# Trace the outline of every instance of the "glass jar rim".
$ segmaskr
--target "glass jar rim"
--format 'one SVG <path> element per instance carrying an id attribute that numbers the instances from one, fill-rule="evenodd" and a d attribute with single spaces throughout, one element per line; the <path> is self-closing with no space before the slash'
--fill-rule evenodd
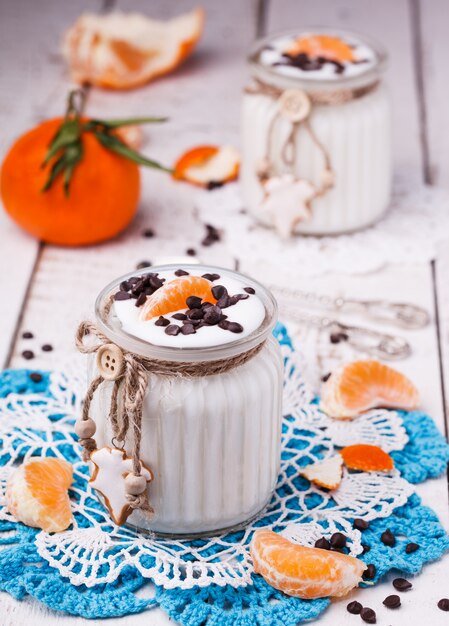
<path id="1" fill-rule="evenodd" d="M 211 361 L 230 358 L 252 349 L 266 340 L 276 324 L 278 315 L 278 305 L 272 293 L 259 282 L 239 272 L 221 267 L 201 264 L 166 264 L 132 271 L 116 279 L 105 286 L 96 298 L 95 307 L 96 320 L 99 330 L 109 339 L 123 349 L 149 359 L 182 362 L 190 362 Z M 184 347 L 161 346 L 147 342 L 123 330 L 119 318 L 113 314 L 113 307 L 105 307 L 121 283 L 131 278 L 137 274 L 142 275 L 153 272 L 173 271 L 178 269 L 182 269 L 194 271 L 200 269 L 202 273 L 221 273 L 239 279 L 249 287 L 253 287 L 264 306 L 266 314 L 264 319 L 258 328 L 248 335 L 230 342 L 213 346 L 188 348 Z"/>
<path id="2" fill-rule="evenodd" d="M 267 83 L 285 89 L 291 88 L 302 89 L 307 92 L 319 92 L 334 91 L 338 89 L 356 89 L 370 85 L 378 81 L 386 68 L 388 60 L 388 54 L 384 46 L 371 37 L 357 33 L 357 32 L 339 28 L 325 27 L 311 25 L 300 29 L 290 29 L 276 32 L 256 40 L 250 48 L 247 60 L 254 76 Z M 282 74 L 269 66 L 264 65 L 260 62 L 259 57 L 261 50 L 272 41 L 279 38 L 289 36 L 298 36 L 309 32 L 332 35 L 355 39 L 369 46 L 375 53 L 377 62 L 367 70 L 355 76 L 341 76 L 332 80 L 309 78 L 305 76 L 298 77 Z"/>

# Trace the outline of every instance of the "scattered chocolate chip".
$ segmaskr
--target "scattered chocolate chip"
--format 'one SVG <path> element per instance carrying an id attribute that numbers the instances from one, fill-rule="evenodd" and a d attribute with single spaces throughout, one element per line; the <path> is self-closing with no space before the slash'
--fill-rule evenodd
<path id="1" fill-rule="evenodd" d="M 418 544 L 411 542 L 406 545 L 405 550 L 406 553 L 409 554 L 416 552 L 420 547 Z"/>
<path id="2" fill-rule="evenodd" d="M 204 316 L 204 310 L 200 307 L 201 308 L 196 308 L 188 310 L 187 313 L 187 317 L 191 320 L 199 320 L 203 318 Z"/>
<path id="3" fill-rule="evenodd" d="M 324 382 L 325 382 L 330 378 L 331 374 L 330 372 L 326 374 L 321 377 L 321 381 Z"/>
<path id="4" fill-rule="evenodd" d="M 135 303 L 135 306 L 138 307 L 142 306 L 146 301 L 147 297 L 148 296 L 144 293 L 141 293 L 138 297 Z"/>
<path id="5" fill-rule="evenodd" d="M 365 520 L 359 518 L 355 518 L 353 522 L 353 527 L 358 530 L 361 531 L 368 529 L 370 523 Z"/>
<path id="6" fill-rule="evenodd" d="M 196 250 L 193 248 L 189 248 L 186 250 L 186 254 L 190 256 L 195 256 L 196 254 Z"/>
<path id="7" fill-rule="evenodd" d="M 178 335 L 180 331 L 181 330 L 179 326 L 175 324 L 170 324 L 165 328 L 165 332 L 167 335 L 174 336 Z"/>
<path id="8" fill-rule="evenodd" d="M 196 332 L 194 325 L 190 323 L 185 323 L 181 328 L 181 332 L 184 336 L 185 335 L 195 334 Z"/>
<path id="9" fill-rule="evenodd" d="M 403 578 L 396 578 L 392 581 L 393 587 L 399 591 L 406 591 L 412 588 L 412 583 L 411 583 L 407 580 Z"/>
<path id="10" fill-rule="evenodd" d="M 118 291 L 118 292 L 114 294 L 114 300 L 118 301 L 127 300 L 131 298 L 131 295 L 126 291 Z"/>
<path id="11" fill-rule="evenodd" d="M 186 271 L 181 269 L 179 269 L 175 271 L 174 274 L 179 277 L 180 276 L 184 276 L 189 275 L 189 272 Z"/>
<path id="12" fill-rule="evenodd" d="M 155 231 L 149 228 L 147 229 L 145 229 L 142 233 L 143 236 L 147 238 L 151 238 L 155 236 Z"/>
<path id="13" fill-rule="evenodd" d="M 237 294 L 230 296 L 228 302 L 230 307 L 234 305 L 241 300 L 245 300 L 249 298 L 249 295 L 247 294 Z"/>
<path id="14" fill-rule="evenodd" d="M 142 269 L 148 267 L 149 267 L 153 264 L 149 261 L 147 260 L 145 260 L 140 262 L 136 265 L 136 269 Z"/>
<path id="15" fill-rule="evenodd" d="M 322 537 L 316 541 L 314 545 L 317 548 L 328 550 L 330 550 L 330 542 L 324 537 Z"/>
<path id="16" fill-rule="evenodd" d="M 172 315 L 172 318 L 178 320 L 182 321 L 187 319 L 187 315 L 183 313 L 176 313 Z"/>
<path id="17" fill-rule="evenodd" d="M 213 325 L 220 323 L 222 313 L 220 308 L 215 305 L 206 308 L 205 310 L 203 319 L 206 324 Z"/>
<path id="18" fill-rule="evenodd" d="M 201 242 L 203 246 L 209 246 L 216 242 L 220 241 L 221 237 L 221 233 L 217 228 L 209 224 L 205 224 L 206 230 L 206 234 L 205 238 Z"/>
<path id="19" fill-rule="evenodd" d="M 376 568 L 374 564 L 368 564 L 366 569 L 362 576 L 364 580 L 371 580 L 375 578 L 376 572 Z"/>
<path id="20" fill-rule="evenodd" d="M 362 554 L 365 554 L 371 550 L 371 547 L 369 545 L 365 544 L 361 544 L 362 546 L 363 551 Z"/>
<path id="21" fill-rule="evenodd" d="M 227 295 L 228 293 L 226 288 L 222 285 L 216 285 L 211 289 L 213 297 L 217 300 L 219 300 L 223 295 Z"/>
<path id="22" fill-rule="evenodd" d="M 349 338 L 347 334 L 343 332 L 340 332 L 336 333 L 331 333 L 329 338 L 331 343 L 333 344 L 337 344 L 341 342 L 341 341 L 345 341 Z"/>
<path id="23" fill-rule="evenodd" d="M 160 326 L 165 327 L 169 325 L 170 324 L 169 320 L 163 317 L 164 316 L 159 316 L 155 323 L 156 326 Z"/>
<path id="24" fill-rule="evenodd" d="M 27 360 L 30 360 L 34 358 L 34 352 L 30 350 L 26 350 L 22 352 L 22 357 Z"/>
<path id="25" fill-rule="evenodd" d="M 352 601 L 346 607 L 348 612 L 352 614 L 356 615 L 360 614 L 363 608 L 362 604 L 357 601 Z"/>
<path id="26" fill-rule="evenodd" d="M 385 530 L 381 535 L 381 540 L 384 545 L 391 547 L 395 547 L 396 541 L 395 537 L 393 534 L 390 529 Z"/>
<path id="27" fill-rule="evenodd" d="M 33 333 L 32 333 L 28 331 L 22 333 L 22 338 L 25 339 L 32 339 L 34 337 Z"/>
<path id="28" fill-rule="evenodd" d="M 239 333 L 243 332 L 243 326 L 240 324 L 236 322 L 230 322 L 226 320 L 221 320 L 218 325 L 221 329 L 227 330 L 234 333 Z"/>
<path id="29" fill-rule="evenodd" d="M 244 287 L 244 291 L 251 295 L 254 295 L 256 293 L 254 288 L 250 287 Z"/>
<path id="30" fill-rule="evenodd" d="M 336 549 L 340 549 L 345 547 L 346 546 L 347 538 L 343 533 L 337 532 L 331 536 L 330 541 L 331 547 Z"/>
<path id="31" fill-rule="evenodd" d="M 445 598 L 441 599 L 440 599 L 437 604 L 438 608 L 443 611 L 449 611 L 449 599 Z"/>
<path id="32" fill-rule="evenodd" d="M 375 624 L 376 622 L 376 614 L 374 610 L 368 607 L 365 607 L 361 609 L 360 615 L 363 621 L 370 624 Z"/>
<path id="33" fill-rule="evenodd" d="M 191 309 L 199 309 L 201 308 L 202 300 L 200 297 L 196 296 L 190 296 L 186 299 L 186 303 L 190 310 Z"/>
<path id="34" fill-rule="evenodd" d="M 206 273 L 202 275 L 202 277 L 212 282 L 213 282 L 216 280 L 220 279 L 220 275 L 215 273 Z"/>
<path id="35" fill-rule="evenodd" d="M 40 348 L 45 352 L 49 352 L 53 351 L 53 346 L 50 344 L 45 344 Z"/>
<path id="36" fill-rule="evenodd" d="M 224 182 L 222 181 L 209 181 L 206 186 L 206 189 L 210 191 L 215 189 L 220 188 L 224 185 Z"/>
<path id="37" fill-rule="evenodd" d="M 388 596 L 383 600 L 383 604 L 388 608 L 393 609 L 399 608 L 401 605 L 401 601 L 399 596 L 394 594 Z"/>
<path id="38" fill-rule="evenodd" d="M 37 383 L 41 382 L 43 378 L 41 374 L 37 372 L 31 372 L 29 376 L 32 381 L 36 383 Z"/>

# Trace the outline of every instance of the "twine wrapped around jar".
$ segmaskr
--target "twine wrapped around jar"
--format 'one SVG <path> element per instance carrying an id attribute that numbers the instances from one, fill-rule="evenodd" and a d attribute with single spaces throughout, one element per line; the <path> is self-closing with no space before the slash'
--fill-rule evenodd
<path id="1" fill-rule="evenodd" d="M 108 339 L 93 323 L 86 321 L 80 324 L 76 334 L 76 347 L 83 354 L 96 354 L 98 374 L 90 384 L 84 400 L 82 415 L 75 428 L 84 449 L 83 458 L 87 461 L 97 446 L 94 436 L 96 428 L 95 423 L 89 415 L 91 403 L 98 388 L 106 381 L 113 381 L 109 414 L 109 418 L 113 434 L 112 443 L 118 446 L 118 441 L 124 447 L 130 427 L 133 434 L 133 446 L 132 450 L 133 472 L 134 477 L 141 477 L 142 465 L 140 458 L 143 404 L 148 385 L 148 377 L 152 375 L 176 377 L 201 377 L 221 374 L 244 364 L 261 351 L 264 341 L 249 350 L 229 358 L 210 361 L 190 362 L 180 362 L 150 359 L 123 349 Z M 142 481 L 142 492 L 136 494 L 136 485 L 141 484 L 137 479 L 128 481 L 133 486 L 127 492 L 127 500 L 131 509 L 141 509 L 149 513 L 153 512 L 148 499 L 146 481 Z M 95 338 L 95 342 L 85 343 L 85 337 Z"/>

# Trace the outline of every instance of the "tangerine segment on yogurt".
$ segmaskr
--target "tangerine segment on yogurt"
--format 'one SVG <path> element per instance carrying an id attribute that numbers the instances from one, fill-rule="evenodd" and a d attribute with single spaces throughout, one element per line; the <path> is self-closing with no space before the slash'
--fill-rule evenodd
<path id="1" fill-rule="evenodd" d="M 253 561 L 255 572 L 263 576 L 267 583 L 288 595 L 305 599 L 313 599 L 325 597 L 341 597 L 345 595 L 362 581 L 362 575 L 367 567 L 363 562 L 351 556 L 318 548 L 305 547 L 294 543 L 272 531 L 262 529 L 255 532 L 251 542 L 250 550 Z"/>
<path id="2" fill-rule="evenodd" d="M 12 475 L 8 481 L 6 489 L 6 501 L 9 512 L 18 520 L 29 526 L 40 528 L 47 532 L 58 532 L 67 529 L 72 521 L 72 515 L 68 493 L 73 477 L 72 465 L 63 459 L 48 457 L 43 458 L 33 458 L 19 467 Z"/>
<path id="3" fill-rule="evenodd" d="M 353 62 L 355 59 L 353 50 L 349 44 L 341 39 L 340 37 L 320 34 L 313 34 L 299 37 L 288 50 L 289 55 L 305 54 L 313 59 L 322 58 L 339 62 Z"/>
<path id="4" fill-rule="evenodd" d="M 353 361 L 338 368 L 323 385 L 321 396 L 321 407 L 331 417 L 344 419 L 354 417 L 370 409 L 381 407 L 408 410 L 416 409 L 420 401 L 418 390 L 406 376 L 392 368 L 374 360 Z"/>
<path id="5" fill-rule="evenodd" d="M 364 444 L 355 444 L 344 448 L 340 450 L 340 454 L 345 464 L 349 469 L 365 471 L 390 471 L 394 469 L 394 464 L 391 456 L 379 447 L 374 445 Z"/>
<path id="6" fill-rule="evenodd" d="M 185 308 L 187 298 L 194 296 L 201 298 L 201 300 L 214 303 L 216 300 L 212 293 L 212 283 L 208 280 L 200 276 L 187 275 L 176 278 L 167 282 L 150 296 L 147 299 L 141 310 L 141 320 L 149 320 L 158 316 L 163 316 L 169 313 Z"/>
<path id="7" fill-rule="evenodd" d="M 237 178 L 239 171 L 240 158 L 238 152 L 232 146 L 223 146 L 223 147 L 208 145 L 193 148 L 182 155 L 175 164 L 173 176 L 176 179 L 185 181 L 197 186 L 206 187 L 220 186 Z"/>

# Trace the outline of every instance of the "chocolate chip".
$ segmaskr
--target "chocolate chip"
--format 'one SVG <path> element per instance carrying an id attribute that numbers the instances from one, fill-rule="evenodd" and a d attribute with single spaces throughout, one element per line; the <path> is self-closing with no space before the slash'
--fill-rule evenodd
<path id="1" fill-rule="evenodd" d="M 187 319 L 187 315 L 183 313 L 176 313 L 171 317 L 174 319 L 182 321 Z"/>
<path id="2" fill-rule="evenodd" d="M 219 300 L 223 295 L 227 295 L 228 293 L 227 288 L 222 285 L 216 285 L 211 289 L 213 297 L 217 300 Z"/>
<path id="3" fill-rule="evenodd" d="M 330 378 L 331 374 L 330 372 L 326 374 L 321 377 L 321 381 L 324 382 L 325 382 Z"/>
<path id="4" fill-rule="evenodd" d="M 223 181 L 209 181 L 206 186 L 206 189 L 210 191 L 221 187 L 225 184 L 224 183 Z"/>
<path id="5" fill-rule="evenodd" d="M 167 335 L 174 336 L 178 335 L 180 331 L 181 330 L 179 326 L 175 324 L 170 324 L 165 328 L 165 332 Z"/>
<path id="6" fill-rule="evenodd" d="M 256 293 L 254 288 L 250 287 L 244 287 L 244 291 L 251 295 L 254 295 Z"/>
<path id="7" fill-rule="evenodd" d="M 36 383 L 37 383 L 41 382 L 43 378 L 41 374 L 37 372 L 31 372 L 29 376 L 32 381 Z"/>
<path id="8" fill-rule="evenodd" d="M 132 285 L 127 281 L 122 281 L 120 284 L 120 290 L 123 291 L 128 291 L 131 289 Z"/>
<path id="9" fill-rule="evenodd" d="M 165 327 L 169 325 L 170 324 L 169 320 L 163 317 L 164 316 L 159 316 L 155 323 L 156 326 L 160 326 Z"/>
<path id="10" fill-rule="evenodd" d="M 164 281 L 156 275 L 151 275 L 149 279 L 149 283 L 151 287 L 155 290 L 156 290 L 163 286 Z"/>
<path id="11" fill-rule="evenodd" d="M 145 260 L 140 262 L 136 265 L 136 269 L 142 269 L 148 267 L 149 267 L 153 264 L 149 261 L 147 260 Z"/>
<path id="12" fill-rule="evenodd" d="M 399 608 L 401 605 L 401 601 L 399 596 L 394 594 L 388 596 L 383 600 L 383 604 L 388 608 L 393 609 Z"/>
<path id="13" fill-rule="evenodd" d="M 409 554 L 416 552 L 420 547 L 418 544 L 411 542 L 406 545 L 405 550 L 406 553 Z"/>
<path id="14" fill-rule="evenodd" d="M 396 578 L 392 581 L 393 587 L 399 591 L 406 591 L 412 588 L 412 584 L 407 580 L 403 578 Z"/>
<path id="15" fill-rule="evenodd" d="M 356 615 L 360 614 L 363 608 L 362 604 L 356 601 L 352 601 L 346 607 L 348 612 L 352 614 Z"/>
<path id="16" fill-rule="evenodd" d="M 196 250 L 193 248 L 189 248 L 186 250 L 186 254 L 190 256 L 195 256 L 196 254 Z"/>
<path id="17" fill-rule="evenodd" d="M 185 323 L 181 328 L 181 333 L 184 335 L 196 334 L 196 330 L 193 324 L 189 323 Z"/>
<path id="18" fill-rule="evenodd" d="M 147 297 L 148 296 L 144 293 L 141 293 L 138 297 L 135 303 L 135 306 L 138 307 L 142 306 L 146 301 Z"/>
<path id="19" fill-rule="evenodd" d="M 49 352 L 53 351 L 53 346 L 50 344 L 45 344 L 40 348 L 45 352 Z"/>
<path id="20" fill-rule="evenodd" d="M 206 309 L 212 306 L 215 306 L 211 303 L 206 301 L 207 302 L 203 302 L 201 306 L 203 308 L 201 309 Z"/>
<path id="21" fill-rule="evenodd" d="M 197 308 L 195 309 L 191 309 L 187 311 L 187 317 L 191 320 L 199 320 L 203 318 L 204 314 L 204 310 L 201 308 Z"/>
<path id="22" fill-rule="evenodd" d="M 142 233 L 143 236 L 147 238 L 151 238 L 155 236 L 155 231 L 149 228 L 147 229 L 145 229 Z"/>
<path id="23" fill-rule="evenodd" d="M 27 360 L 30 360 L 34 358 L 34 352 L 30 350 L 26 350 L 22 352 L 22 357 Z"/>
<path id="24" fill-rule="evenodd" d="M 175 271 L 174 274 L 179 277 L 180 276 L 184 276 L 189 275 L 189 272 L 186 271 L 181 269 L 179 269 Z"/>
<path id="25" fill-rule="evenodd" d="M 328 550 L 330 550 L 330 542 L 324 537 L 322 537 L 316 541 L 314 545 L 317 548 Z"/>
<path id="26" fill-rule="evenodd" d="M 190 296 L 186 299 L 186 303 L 190 310 L 191 309 L 199 309 L 201 308 L 202 300 L 200 297 L 196 296 Z"/>
<path id="27" fill-rule="evenodd" d="M 118 301 L 127 300 L 131 298 L 131 295 L 126 291 L 118 291 L 118 292 L 114 294 L 114 300 Z"/>
<path id="28" fill-rule="evenodd" d="M 34 337 L 33 333 L 32 333 L 28 331 L 22 333 L 22 338 L 25 339 L 32 339 Z"/>
<path id="29" fill-rule="evenodd" d="M 437 604 L 438 608 L 442 610 L 443 611 L 449 611 L 449 599 L 445 598 L 441 599 L 440 599 Z"/>
<path id="30" fill-rule="evenodd" d="M 205 224 L 206 230 L 206 234 L 205 238 L 201 242 L 203 246 L 209 246 L 221 239 L 221 234 L 219 230 L 214 226 L 209 224 Z"/>
<path id="31" fill-rule="evenodd" d="M 369 545 L 365 544 L 361 544 L 362 546 L 363 551 L 362 554 L 365 554 L 371 550 L 371 547 Z"/>
<path id="32" fill-rule="evenodd" d="M 212 282 L 213 282 L 216 280 L 220 279 L 220 275 L 215 273 L 206 273 L 202 275 L 202 277 Z"/>
<path id="33" fill-rule="evenodd" d="M 243 326 L 240 324 L 236 322 L 230 322 L 226 320 L 221 320 L 218 325 L 221 329 L 227 330 L 234 333 L 239 333 L 243 332 Z"/>
<path id="34" fill-rule="evenodd" d="M 214 325 L 219 323 L 221 319 L 221 314 L 222 316 L 221 310 L 218 306 L 213 305 L 205 309 L 204 316 L 203 318 L 204 322 L 210 325 Z"/>
<path id="35" fill-rule="evenodd" d="M 332 548 L 338 548 L 336 549 L 344 548 L 346 545 L 347 538 L 343 533 L 337 532 L 332 535 L 330 539 L 330 543 Z"/>
<path id="36" fill-rule="evenodd" d="M 331 343 L 333 344 L 337 344 L 341 342 L 341 341 L 345 341 L 349 338 L 347 334 L 343 332 L 340 332 L 336 333 L 331 333 L 329 338 Z"/>
<path id="37" fill-rule="evenodd" d="M 234 305 L 238 302 L 242 300 L 245 300 L 249 298 L 249 295 L 247 294 L 236 294 L 229 297 L 229 306 L 233 306 Z"/>
<path id="38" fill-rule="evenodd" d="M 370 624 L 375 624 L 376 622 L 376 614 L 374 610 L 370 608 L 366 607 L 365 607 L 361 609 L 360 615 L 363 621 Z"/>
<path id="39" fill-rule="evenodd" d="M 384 545 L 391 547 L 395 546 L 396 542 L 395 536 L 393 534 L 390 529 L 385 530 L 381 535 L 381 540 Z"/>
<path id="40" fill-rule="evenodd" d="M 231 303 L 230 298 L 227 294 L 224 294 L 217 300 L 216 305 L 222 309 L 229 307 Z"/>
<path id="41" fill-rule="evenodd" d="M 370 523 L 365 520 L 359 518 L 355 518 L 353 522 L 353 527 L 358 530 L 361 531 L 368 529 Z"/>
<path id="42" fill-rule="evenodd" d="M 376 572 L 376 568 L 374 564 L 368 564 L 366 569 L 362 576 L 364 580 L 371 580 L 375 578 Z"/>

